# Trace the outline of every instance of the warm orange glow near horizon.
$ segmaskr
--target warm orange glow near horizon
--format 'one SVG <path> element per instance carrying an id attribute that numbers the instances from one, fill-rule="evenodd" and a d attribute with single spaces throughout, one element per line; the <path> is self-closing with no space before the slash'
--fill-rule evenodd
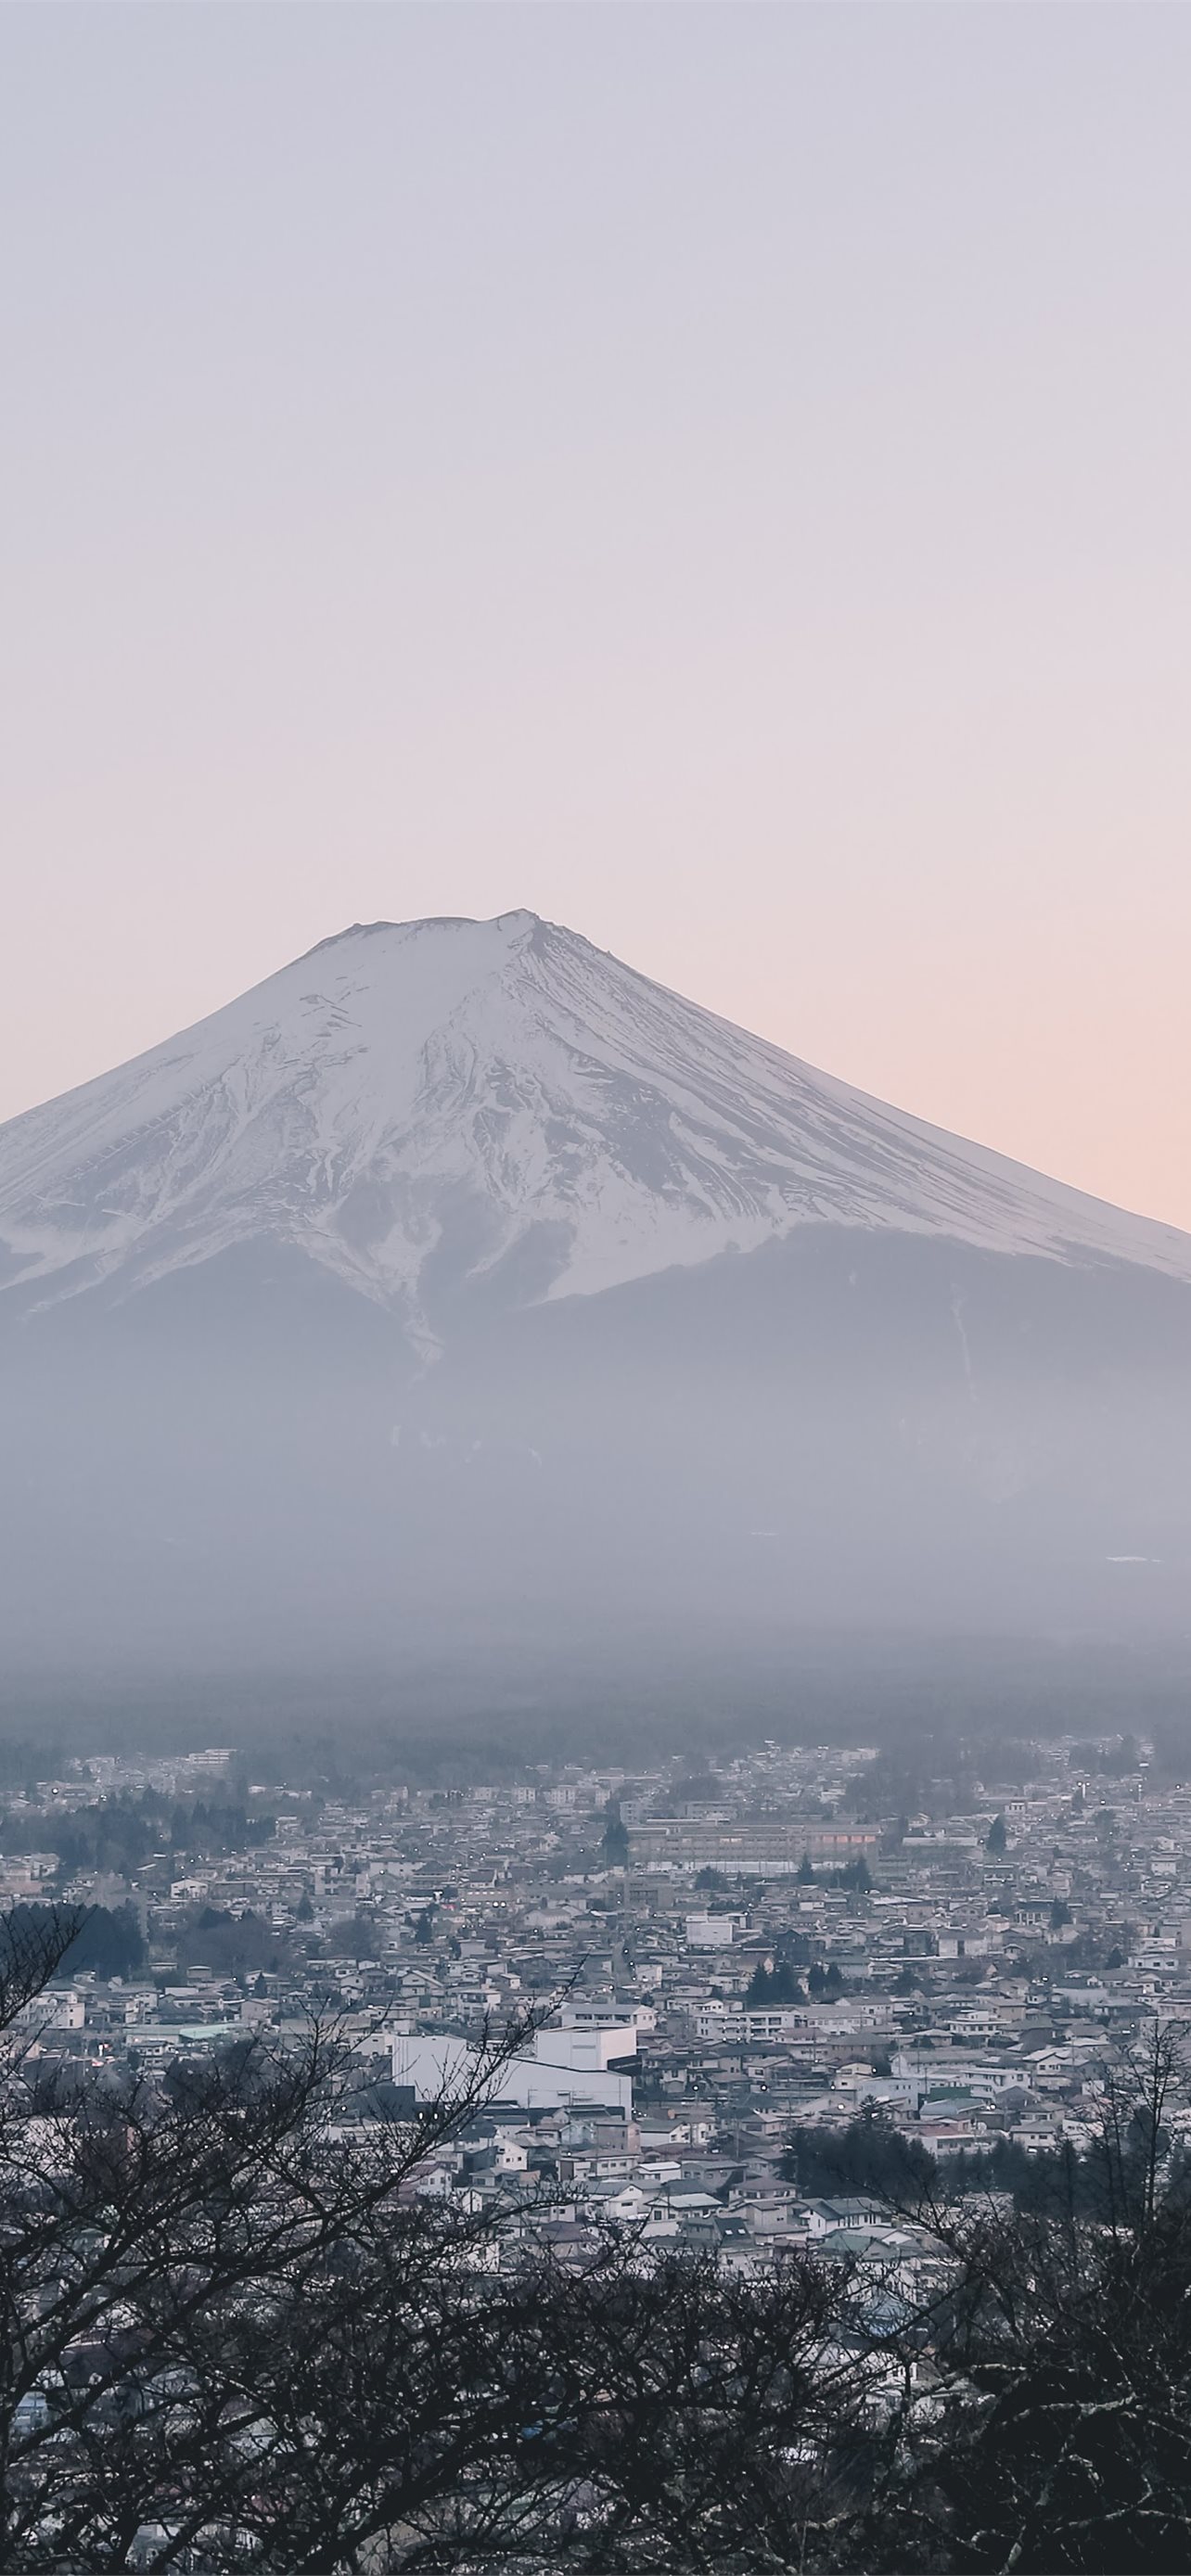
<path id="1" fill-rule="evenodd" d="M 1191 1228 L 1186 982 L 1191 945 L 1191 744 L 1186 671 L 1191 575 L 1191 350 L 1181 323 L 1191 211 L 1191 21 L 1186 12 L 964 9 L 279 11 L 247 4 L 232 12 L 9 11 L 2 27 L 8 240 L 20 245 L 7 347 L 4 812 L 9 1009 L 0 1028 L 0 1115 L 10 1115 L 161 1039 L 352 920 L 532 907 L 851 1082 L 1105 1197 Z"/>

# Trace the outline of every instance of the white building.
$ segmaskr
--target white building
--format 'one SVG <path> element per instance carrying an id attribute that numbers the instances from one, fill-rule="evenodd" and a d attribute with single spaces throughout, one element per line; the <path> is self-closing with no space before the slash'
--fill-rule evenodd
<path id="1" fill-rule="evenodd" d="M 525 2108 L 560 2108 L 581 2102 L 621 2107 L 627 2121 L 632 2112 L 632 2076 L 612 2069 L 610 2060 L 636 2057 L 638 2035 L 633 2027 L 619 2025 L 601 2027 L 536 2030 L 526 2050 L 511 2060 L 494 2080 L 487 2099 L 514 2102 Z M 479 2053 L 470 2043 L 447 2034 L 392 2034 L 392 2077 L 396 2085 L 412 2086 L 417 2100 L 428 2100 L 443 2090 L 459 2092 L 475 2075 Z"/>
<path id="2" fill-rule="evenodd" d="M 737 1929 L 743 1927 L 745 1917 L 738 1913 L 712 1913 L 704 1911 L 687 1915 L 685 1919 L 686 1946 L 693 1949 L 708 1950 L 731 1947 Z"/>

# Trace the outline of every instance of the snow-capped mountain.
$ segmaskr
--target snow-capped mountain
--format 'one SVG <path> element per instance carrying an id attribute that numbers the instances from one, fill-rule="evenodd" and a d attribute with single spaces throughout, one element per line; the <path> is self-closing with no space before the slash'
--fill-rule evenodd
<path id="1" fill-rule="evenodd" d="M 735 1669 L 765 1636 L 817 1621 L 1013 1629 L 1183 1625 L 1191 1564 L 1191 1238 L 1108 1207 L 866 1097 L 659 987 L 570 933 L 517 911 L 486 923 L 443 921 L 349 929 L 167 1044 L 0 1129 L 0 1641 L 9 1670 L 205 1670 L 412 1657 L 485 1690 L 495 1638 L 510 1670 L 544 1636 L 575 1679 L 575 1639 L 651 1635 L 663 1656 L 712 1621 Z"/>
<path id="2" fill-rule="evenodd" d="M 649 981 L 579 937 L 520 911 L 486 922 L 447 920 L 350 928 L 168 1043 L 0 1129 L 0 1274 L 36 1304 L 105 1283 L 119 1297 L 255 1239 L 296 1249 L 433 1340 L 431 1291 L 444 1262 L 477 1281 L 515 1269 L 523 1297 L 583 1295 L 731 1251 L 749 1252 L 806 1224 L 888 1229 L 1068 1261 L 1111 1256 L 1191 1279 L 1191 1238 L 1112 1209 L 864 1096 Z"/>

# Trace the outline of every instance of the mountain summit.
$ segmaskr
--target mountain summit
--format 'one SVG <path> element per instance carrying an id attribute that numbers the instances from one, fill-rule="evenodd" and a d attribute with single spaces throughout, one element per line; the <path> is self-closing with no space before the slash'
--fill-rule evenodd
<path id="1" fill-rule="evenodd" d="M 35 1304 L 101 1287 L 117 1298 L 252 1241 L 293 1249 L 428 1335 L 448 1277 L 524 1302 L 593 1292 L 768 1244 L 804 1226 L 832 1225 L 943 1237 L 1002 1253 L 1127 1260 L 1191 1278 L 1191 1238 L 1119 1212 L 868 1098 L 644 978 L 575 934 L 518 910 L 488 922 L 438 920 L 351 927 L 166 1044 L 0 1129 L 0 1274 Z"/>
<path id="2" fill-rule="evenodd" d="M 712 1623 L 734 1671 L 769 1640 L 816 1622 L 1011 1629 L 1182 1625 L 1191 1552 L 1191 1237 L 1115 1210 L 871 1099 L 656 985 L 570 932 L 518 911 L 491 920 L 350 928 L 178 1037 L 0 1130 L 0 1634 L 11 1670 L 202 1671 L 284 1663 L 459 1669 L 462 1689 L 490 1688 L 494 1639 L 515 1673 L 546 1637 L 573 1678 L 589 1642 L 649 1634 L 664 1657 Z"/>

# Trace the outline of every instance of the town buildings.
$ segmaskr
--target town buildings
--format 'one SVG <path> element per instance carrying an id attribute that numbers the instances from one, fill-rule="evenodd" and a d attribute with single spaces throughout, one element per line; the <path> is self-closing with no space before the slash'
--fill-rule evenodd
<path id="1" fill-rule="evenodd" d="M 1191 1788 L 1154 1773 L 1142 1747 L 1061 1739 L 1036 1747 L 1025 1780 L 976 1782 L 964 1812 L 883 1813 L 871 1745 L 728 1748 L 696 1779 L 675 1760 L 639 1776 L 571 1761 L 445 1790 L 392 1783 L 334 1798 L 295 1781 L 248 1779 L 235 1749 L 216 1747 L 171 1762 L 94 1757 L 7 1799 L 0 1882 L 6 1903 L 94 1906 L 108 1953 L 86 1966 L 84 1946 L 24 2018 L 29 2061 L 95 2075 L 125 2062 L 150 2074 L 246 2041 L 281 2048 L 330 2013 L 350 2052 L 335 2121 L 400 2117 L 511 2020 L 525 2020 L 525 2037 L 477 2119 L 432 2158 L 423 2187 L 500 2205 L 510 2248 L 533 2216 L 578 2261 L 593 2226 L 632 2226 L 644 2246 L 692 2247 L 742 2271 L 812 2241 L 898 2265 L 931 2260 L 920 2234 L 890 2245 L 890 2210 L 802 2186 L 799 2143 L 865 2119 L 926 2149 L 944 2168 L 1007 2143 L 1029 2155 L 1091 2139 L 1105 2081 L 1158 2021 L 1191 2019 Z"/>

